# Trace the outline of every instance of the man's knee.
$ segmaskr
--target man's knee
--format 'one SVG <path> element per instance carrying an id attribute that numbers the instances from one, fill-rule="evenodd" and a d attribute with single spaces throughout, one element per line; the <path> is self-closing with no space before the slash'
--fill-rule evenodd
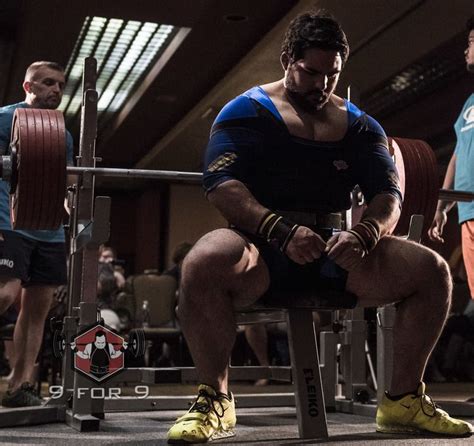
<path id="1" fill-rule="evenodd" d="M 7 308 L 13 304 L 19 295 L 21 288 L 21 282 L 17 279 L 12 279 L 10 280 L 0 280 L 0 308 Z"/>
<path id="2" fill-rule="evenodd" d="M 0 294 L 0 308 L 5 308 L 5 309 L 9 307 L 15 302 L 16 298 L 16 296 L 10 293 L 2 291 L 1 289 Z"/>
<path id="3" fill-rule="evenodd" d="M 422 271 L 424 278 L 423 282 L 425 286 L 429 287 L 431 291 L 430 295 L 437 300 L 439 304 L 443 304 L 447 307 L 449 307 L 451 301 L 452 283 L 452 279 L 448 263 L 437 253 L 430 250 L 426 256 Z"/>
<path id="4" fill-rule="evenodd" d="M 232 275 L 235 271 L 236 267 L 243 259 L 245 248 L 245 242 L 236 234 L 229 230 L 217 230 L 206 235 L 199 240 L 184 259 L 182 267 L 182 285 L 186 286 L 189 281 L 200 281 L 211 276 L 217 281 L 223 276 Z"/>

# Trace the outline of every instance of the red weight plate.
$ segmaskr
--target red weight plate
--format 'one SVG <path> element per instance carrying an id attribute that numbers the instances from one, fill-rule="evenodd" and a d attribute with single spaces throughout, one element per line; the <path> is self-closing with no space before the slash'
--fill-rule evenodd
<path id="1" fill-rule="evenodd" d="M 41 227 L 44 228 L 49 228 L 51 224 L 51 221 L 54 216 L 54 210 L 51 205 L 52 201 L 52 196 L 54 193 L 54 187 L 56 183 L 52 166 L 54 155 L 53 153 L 55 144 L 57 144 L 57 128 L 55 120 L 52 120 L 49 111 L 45 110 L 43 117 L 43 123 L 45 132 L 44 135 L 45 142 L 44 151 L 44 170 L 47 181 L 45 185 L 46 186 L 43 194 L 42 203 L 43 208 L 42 212 Z"/>
<path id="2" fill-rule="evenodd" d="M 37 129 L 37 120 L 34 112 L 30 113 L 32 109 L 28 109 L 26 115 L 28 130 L 28 139 L 27 150 L 22 154 L 23 162 L 26 163 L 27 169 L 25 172 L 25 166 L 23 166 L 24 180 L 23 197 L 23 203 L 25 203 L 25 215 L 24 219 L 25 229 L 36 229 L 34 225 L 34 214 L 39 198 L 37 194 L 36 182 L 37 176 L 37 148 L 40 143 L 42 143 L 42 139 L 38 133 L 41 129 Z"/>
<path id="3" fill-rule="evenodd" d="M 421 199 L 420 194 L 420 189 L 421 185 L 420 180 L 420 169 L 417 151 L 409 139 L 397 139 L 403 153 L 405 164 L 405 174 L 407 179 L 406 194 L 406 199 L 404 209 L 403 227 L 400 228 L 400 234 L 406 235 L 408 231 L 411 216 L 420 212 Z"/>
<path id="4" fill-rule="evenodd" d="M 399 138 L 395 138 L 395 142 L 397 143 L 403 159 L 405 182 L 404 199 L 402 207 L 402 211 L 397 225 L 393 233 L 399 235 L 407 233 L 409 224 L 410 217 L 416 205 L 416 196 L 414 179 L 413 174 L 413 155 L 410 148 L 406 143 L 404 139 Z"/>
<path id="5" fill-rule="evenodd" d="M 41 110 L 35 109 L 29 109 L 28 116 L 29 122 L 34 123 L 34 139 L 29 146 L 29 154 L 30 158 L 32 175 L 29 179 L 28 199 L 29 207 L 28 229 L 39 230 L 39 220 L 41 220 L 41 215 L 43 194 L 45 178 L 44 171 L 44 138 L 45 130 L 43 126 L 43 122 Z M 30 127 L 29 138 L 32 133 L 32 129 Z"/>
<path id="6" fill-rule="evenodd" d="M 401 216 L 394 233 L 399 234 L 407 234 L 411 215 L 416 214 L 422 214 L 425 218 L 423 230 L 425 234 L 433 219 L 437 200 L 437 176 L 436 159 L 432 150 L 429 145 L 420 140 L 416 140 L 397 138 L 396 139 L 402 153 L 405 166 L 406 186 L 405 198 Z"/>
<path id="7" fill-rule="evenodd" d="M 392 155 L 398 174 L 400 183 L 400 187 L 403 198 L 405 195 L 405 170 L 403 157 L 399 146 L 396 141 L 392 138 L 388 138 L 389 148 L 390 154 Z M 396 223 L 388 233 L 394 233 L 397 224 Z"/>
<path id="8" fill-rule="evenodd" d="M 26 109 L 19 108 L 15 112 L 12 132 L 17 136 L 18 143 L 17 147 L 18 159 L 18 180 L 13 203 L 14 203 L 12 215 L 12 220 L 13 228 L 28 228 L 29 221 L 28 220 L 30 212 L 28 201 L 28 194 L 31 189 L 30 182 L 32 178 L 30 149 L 31 144 L 35 137 L 34 126 L 32 130 L 29 127 L 34 125 L 28 117 Z"/>
<path id="9" fill-rule="evenodd" d="M 50 174 L 50 170 L 49 168 L 51 161 L 52 140 L 53 138 L 50 120 L 47 110 L 42 110 L 41 114 L 43 131 L 43 150 L 41 162 L 42 166 L 41 170 L 42 178 L 42 182 L 41 201 L 39 209 L 37 207 L 37 213 L 35 213 L 35 225 L 37 229 L 43 229 L 48 227 L 48 223 L 50 211 L 49 206 L 49 193 L 50 185 L 53 180 Z"/>
<path id="10" fill-rule="evenodd" d="M 424 190 L 423 192 L 424 183 L 422 166 L 416 146 L 413 142 L 413 140 L 407 139 L 403 139 L 403 145 L 405 148 L 405 152 L 409 161 L 407 173 L 410 177 L 410 187 L 412 199 L 410 206 L 405 217 L 406 217 L 408 224 L 413 214 L 419 214 L 423 212 L 423 198 Z"/>
<path id="11" fill-rule="evenodd" d="M 14 113 L 13 123 L 12 124 L 11 141 L 16 147 L 16 151 L 20 145 L 20 128 L 18 120 L 18 115 Z M 18 202 L 16 199 L 16 191 L 18 191 L 18 186 L 19 185 L 15 184 L 15 194 L 12 194 L 13 191 L 10 190 L 10 213 L 12 224 L 15 224 L 17 212 L 18 208 Z M 18 169 L 20 161 L 20 158 L 17 153 L 16 161 L 16 166 L 11 168 L 16 169 L 16 173 L 17 181 L 19 174 Z"/>
<path id="12" fill-rule="evenodd" d="M 433 150 L 426 142 L 417 139 L 416 145 L 421 162 L 424 179 L 423 211 L 424 219 L 424 225 L 423 234 L 426 234 L 433 220 L 435 213 L 438 199 L 439 189 L 439 183 L 436 157 Z"/>
<path id="13" fill-rule="evenodd" d="M 48 182 L 49 188 L 47 197 L 48 217 L 49 217 L 47 227 L 52 229 L 56 229 L 61 225 L 63 217 L 64 202 L 66 187 L 66 134 L 63 115 L 60 111 L 47 110 L 50 125 L 51 145 L 48 167 L 50 181 Z"/>
<path id="14" fill-rule="evenodd" d="M 63 117 L 61 112 L 49 110 L 31 109 L 16 109 L 12 133 L 18 141 L 18 180 L 17 189 L 11 199 L 11 206 L 12 224 L 15 229 L 55 229 L 59 227 L 62 221 L 62 213 L 66 184 L 66 137 Z"/>
<path id="15" fill-rule="evenodd" d="M 412 150 L 416 155 L 415 170 L 418 178 L 417 187 L 418 204 L 413 213 L 422 214 L 424 218 L 423 233 L 426 234 L 434 216 L 434 211 L 436 207 L 437 197 L 437 184 L 436 161 L 434 154 L 429 146 L 421 140 L 408 140 L 407 143 L 411 145 Z"/>

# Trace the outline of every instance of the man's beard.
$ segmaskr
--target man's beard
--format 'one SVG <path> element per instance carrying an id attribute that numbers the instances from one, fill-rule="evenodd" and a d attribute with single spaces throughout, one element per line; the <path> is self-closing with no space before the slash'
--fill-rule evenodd
<path id="1" fill-rule="evenodd" d="M 314 114 L 321 110 L 327 102 L 327 99 L 324 95 L 322 91 L 318 90 L 313 90 L 305 92 L 300 92 L 296 86 L 294 81 L 291 77 L 287 77 L 285 84 L 286 93 L 289 97 L 296 105 L 307 113 Z"/>
<path id="2" fill-rule="evenodd" d="M 53 96 L 48 96 L 50 97 L 45 98 L 38 102 L 38 104 L 39 108 L 48 109 L 55 109 L 60 105 L 61 99 L 61 98 Z"/>
<path id="3" fill-rule="evenodd" d="M 468 62 L 467 67 L 467 71 L 470 73 L 474 73 L 474 64 L 469 64 Z"/>

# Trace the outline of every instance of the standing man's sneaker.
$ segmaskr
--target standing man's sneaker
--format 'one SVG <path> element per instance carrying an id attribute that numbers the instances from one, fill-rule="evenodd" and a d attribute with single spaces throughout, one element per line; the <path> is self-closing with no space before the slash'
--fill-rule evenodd
<path id="1" fill-rule="evenodd" d="M 466 437 L 474 434 L 474 429 L 471 424 L 462 420 L 451 418 L 448 413 L 440 409 L 433 401 L 430 397 L 425 394 L 425 383 L 420 383 L 416 394 L 408 394 L 396 400 L 391 399 L 385 394 L 382 401 L 378 408 L 376 417 L 377 431 L 383 433 L 422 434 L 428 432 L 436 434 L 457 437 Z"/>
<path id="2" fill-rule="evenodd" d="M 213 387 L 201 384 L 198 389 L 198 396 L 187 413 L 176 420 L 175 424 L 171 428 L 168 432 L 168 443 L 203 443 L 214 440 L 230 437 L 235 435 L 233 429 L 236 424 L 235 404 L 232 394 L 228 396 L 220 393 L 217 393 Z"/>
<path id="3" fill-rule="evenodd" d="M 8 390 L 2 400 L 2 406 L 7 407 L 14 407 L 37 406 L 42 406 L 43 401 L 38 395 L 32 384 L 25 382 L 16 390 L 12 392 Z"/>

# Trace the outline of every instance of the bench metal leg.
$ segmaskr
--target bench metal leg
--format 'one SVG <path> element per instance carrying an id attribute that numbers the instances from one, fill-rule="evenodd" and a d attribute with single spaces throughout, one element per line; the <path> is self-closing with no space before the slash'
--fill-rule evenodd
<path id="1" fill-rule="evenodd" d="M 377 310 L 377 379 L 378 383 L 377 394 L 377 399 L 380 404 L 382 400 L 385 390 L 388 390 L 390 385 L 393 366 L 393 327 L 395 322 L 396 310 L 395 305 L 388 305 Z"/>
<path id="2" fill-rule="evenodd" d="M 349 312 L 349 317 L 344 322 L 345 330 L 342 334 L 342 350 L 343 372 L 345 383 L 345 398 L 353 401 L 356 400 L 358 392 L 362 390 L 367 390 L 366 361 L 365 348 L 365 344 L 367 337 L 367 324 L 364 318 L 364 309 L 358 308 Z"/>
<path id="3" fill-rule="evenodd" d="M 326 410 L 331 411 L 335 411 L 336 407 L 336 390 L 338 373 L 337 354 L 337 345 L 339 341 L 339 334 L 334 332 L 320 332 L 320 368 L 322 377 L 323 389 Z"/>
<path id="4" fill-rule="evenodd" d="M 287 317 L 288 321 L 288 331 L 289 345 L 294 381 L 296 406 L 299 432 L 300 438 L 328 438 L 327 422 L 319 363 L 318 351 L 312 315 L 312 310 L 289 309 Z"/>

